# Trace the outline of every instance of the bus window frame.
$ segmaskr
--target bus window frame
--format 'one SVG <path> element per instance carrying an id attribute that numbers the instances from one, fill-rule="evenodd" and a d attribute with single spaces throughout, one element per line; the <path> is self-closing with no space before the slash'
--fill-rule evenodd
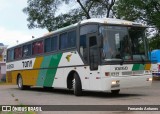
<path id="1" fill-rule="evenodd" d="M 22 45 L 22 58 L 28 58 L 31 56 L 32 56 L 32 42 L 27 42 L 27 43 Z M 25 47 L 27 45 L 31 45 L 31 54 L 28 56 L 26 56 L 24 57 L 23 52 L 24 45 Z"/>
<path id="2" fill-rule="evenodd" d="M 86 35 L 86 42 L 87 44 L 86 43 L 88 54 L 89 52 L 89 39 L 87 37 L 89 34 L 96 34 L 96 38 L 99 34 L 99 30 L 100 24 L 96 22 L 91 22 L 93 23 L 88 23 L 82 24 L 79 26 L 78 27 L 79 32 L 78 37 L 78 44 L 77 42 L 78 48 L 77 47 L 79 54 L 79 55 L 85 66 L 86 64 L 88 66 L 90 64 L 89 61 L 89 55 L 87 55 L 88 57 L 87 58 L 88 60 L 87 61 L 85 60 L 84 59 L 80 52 L 80 35 L 81 37 L 80 31 L 82 26 L 92 25 L 96 25 L 97 27 L 97 31 L 86 33 L 88 34 L 83 34 L 81 35 Z M 101 59 L 101 57 L 98 58 Z M 101 63 L 102 62 L 98 63 L 101 64 Z M 99 61 L 100 61 L 100 60 L 99 59 Z"/>
<path id="3" fill-rule="evenodd" d="M 40 39 L 42 38 L 39 39 L 32 42 L 32 55 L 31 53 L 32 56 L 43 55 L 44 53 L 44 38 Z M 33 47 L 34 43 L 42 41 L 43 45 L 43 52 L 41 53 L 37 53 L 39 54 L 35 53 L 37 54 L 33 54 Z"/>
<path id="4" fill-rule="evenodd" d="M 78 39 L 77 34 L 79 32 L 77 32 L 77 28 L 71 28 L 73 29 L 69 29 L 65 31 L 59 33 L 58 42 L 59 40 L 58 45 L 59 52 L 66 52 L 73 49 L 77 49 L 78 51 L 77 44 L 78 40 L 76 39 Z M 60 48 L 60 35 L 66 33 L 67 33 L 67 40 L 68 38 L 68 33 L 71 32 L 74 31 L 76 32 L 76 33 L 75 37 L 76 35 L 75 46 L 74 47 L 70 47 L 63 49 Z"/>
<path id="5" fill-rule="evenodd" d="M 22 52 L 23 48 L 23 45 L 19 45 L 19 46 L 14 47 L 13 51 L 14 49 L 14 58 L 13 60 L 19 60 L 23 58 Z M 16 48 L 21 48 L 21 57 L 16 58 L 15 55 L 16 55 L 15 52 L 16 53 L 15 49 L 18 49 Z"/>

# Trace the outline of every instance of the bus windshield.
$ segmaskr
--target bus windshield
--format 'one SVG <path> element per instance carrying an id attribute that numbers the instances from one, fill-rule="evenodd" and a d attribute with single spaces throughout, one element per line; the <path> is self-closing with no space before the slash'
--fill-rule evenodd
<path id="1" fill-rule="evenodd" d="M 102 58 L 103 61 L 140 61 L 144 61 L 148 60 L 148 53 L 147 49 L 146 40 L 144 36 L 145 30 L 145 28 L 139 27 L 134 27 L 116 26 L 101 26 L 100 29 L 100 33 L 102 34 L 103 38 Z"/>

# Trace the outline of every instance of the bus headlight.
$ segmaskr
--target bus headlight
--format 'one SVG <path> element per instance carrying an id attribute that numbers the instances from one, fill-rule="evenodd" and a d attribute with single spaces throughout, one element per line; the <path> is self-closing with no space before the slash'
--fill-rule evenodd
<path id="1" fill-rule="evenodd" d="M 118 84 L 117 83 L 117 81 L 112 81 L 112 85 Z"/>
<path id="2" fill-rule="evenodd" d="M 113 80 L 115 81 L 112 81 L 111 85 L 112 89 L 114 87 L 119 87 L 120 86 L 119 82 L 121 81 L 118 80 Z"/>
<path id="3" fill-rule="evenodd" d="M 152 81 L 152 78 L 147 78 L 147 81 Z"/>

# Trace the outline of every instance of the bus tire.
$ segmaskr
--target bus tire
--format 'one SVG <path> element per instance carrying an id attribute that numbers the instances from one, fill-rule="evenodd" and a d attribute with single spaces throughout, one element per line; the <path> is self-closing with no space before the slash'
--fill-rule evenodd
<path id="1" fill-rule="evenodd" d="M 19 75 L 17 81 L 18 88 L 21 90 L 29 89 L 31 87 L 29 86 L 24 86 L 23 84 L 23 80 L 21 75 Z"/>
<path id="2" fill-rule="evenodd" d="M 73 86 L 74 95 L 77 96 L 81 96 L 82 94 L 82 90 L 81 81 L 77 73 L 74 73 Z"/>
<path id="3" fill-rule="evenodd" d="M 111 94 L 114 95 L 118 95 L 120 91 L 120 89 L 116 90 L 111 90 Z"/>

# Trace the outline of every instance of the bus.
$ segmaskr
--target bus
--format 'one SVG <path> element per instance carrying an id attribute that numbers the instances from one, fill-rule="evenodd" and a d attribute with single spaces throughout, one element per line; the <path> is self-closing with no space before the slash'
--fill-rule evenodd
<path id="1" fill-rule="evenodd" d="M 151 58 L 152 67 L 151 68 L 153 77 L 160 77 L 160 50 L 158 49 L 156 49 L 152 51 L 151 53 L 151 57 L 150 60 Z"/>
<path id="2" fill-rule="evenodd" d="M 120 89 L 127 88 L 137 87 L 150 86 L 152 82 L 151 65 L 148 55 L 148 47 L 147 40 L 145 34 L 146 27 L 142 24 L 129 21 L 116 19 L 106 18 L 94 18 L 92 19 L 84 20 L 66 27 L 58 29 L 43 36 L 42 37 L 33 39 L 30 41 L 8 48 L 7 53 L 7 83 L 17 84 L 19 89 L 26 89 L 32 87 L 30 86 L 49 88 L 59 88 L 72 89 L 75 95 L 78 96 L 82 95 L 82 91 L 93 91 L 110 92 L 113 94 L 119 94 Z"/>

